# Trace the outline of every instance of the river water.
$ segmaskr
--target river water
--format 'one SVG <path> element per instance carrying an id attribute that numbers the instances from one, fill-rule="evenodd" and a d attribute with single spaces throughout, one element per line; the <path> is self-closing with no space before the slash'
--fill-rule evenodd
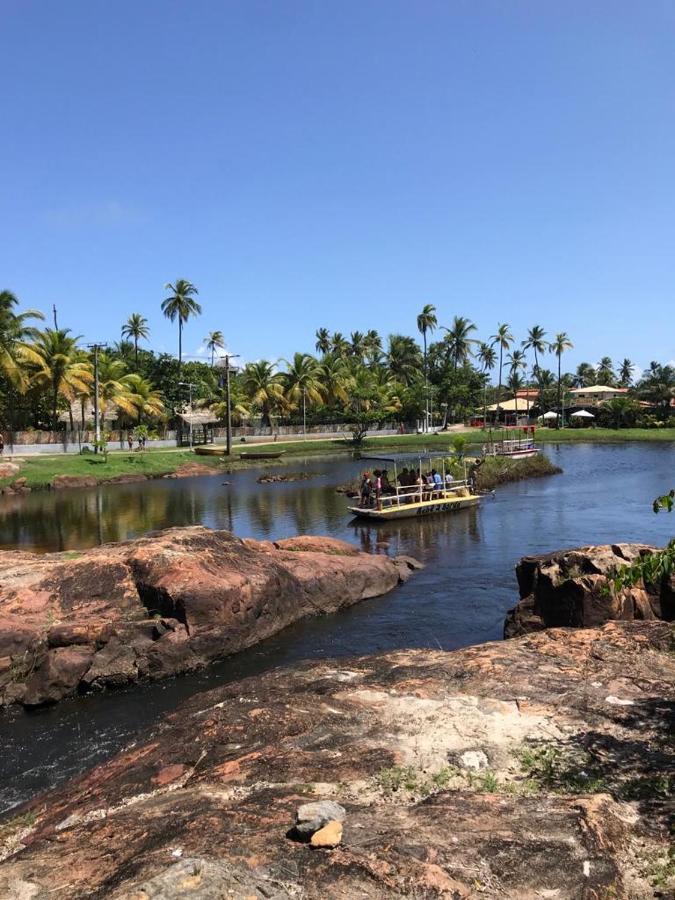
<path id="1" fill-rule="evenodd" d="M 365 654 L 404 647 L 452 649 L 501 637 L 504 614 L 518 598 L 513 566 L 520 556 L 588 543 L 639 541 L 664 544 L 675 531 L 671 516 L 651 512 L 651 499 L 675 485 L 675 444 L 548 445 L 546 452 L 565 474 L 504 486 L 477 508 L 450 515 L 372 525 L 355 523 L 346 513 L 347 499 L 334 488 L 355 478 L 367 464 L 351 459 L 294 459 L 287 467 L 269 470 L 312 473 L 313 479 L 291 483 L 257 484 L 260 468 L 225 475 L 107 487 L 94 491 L 68 491 L 0 499 L 0 546 L 42 551 L 76 549 L 128 538 L 163 527 L 194 524 L 231 529 L 241 537 L 278 538 L 301 534 L 326 534 L 348 540 L 371 552 L 412 555 L 424 561 L 427 567 L 386 597 L 361 603 L 347 611 L 298 623 L 258 646 L 196 674 L 108 694 L 87 696 L 30 713 L 13 709 L 0 715 L 0 812 L 110 756 L 195 692 L 298 659 Z"/>

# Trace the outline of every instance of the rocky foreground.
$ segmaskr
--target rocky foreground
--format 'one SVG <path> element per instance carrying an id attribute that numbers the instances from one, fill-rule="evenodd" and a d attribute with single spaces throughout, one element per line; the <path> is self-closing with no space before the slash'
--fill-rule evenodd
<path id="1" fill-rule="evenodd" d="M 142 742 L 86 775 L 24 807 L 0 828 L 6 857 L 0 868 L 0 896 L 30 899 L 104 897 L 116 900 L 243 898 L 278 900 L 285 898 L 502 898 L 646 898 L 665 894 L 669 871 L 666 853 L 666 794 L 674 759 L 669 749 L 675 665 L 670 627 L 664 622 L 616 622 L 597 629 L 556 629 L 454 652 L 414 651 L 280 669 L 191 698 Z M 329 824 L 310 841 L 291 826 L 310 827 L 316 808 L 297 810 L 312 801 L 328 801 Z"/>
<path id="2" fill-rule="evenodd" d="M 229 532 L 193 527 L 163 531 L 129 542 L 107 545 L 92 550 L 41 555 L 10 551 L 0 553 L 0 703 L 34 706 L 57 701 L 75 693 L 164 677 L 197 669 L 213 660 L 250 646 L 303 617 L 334 611 L 390 591 L 418 565 L 412 559 L 363 554 L 346 542 L 325 538 L 300 537 L 271 543 L 237 539 Z"/>
<path id="3" fill-rule="evenodd" d="M 520 598 L 516 606 L 507 615 L 504 632 L 506 638 L 552 627 L 594 627 L 613 620 L 648 620 L 661 619 L 672 621 L 675 617 L 675 571 L 661 578 L 659 583 L 646 585 L 640 582 L 635 586 L 614 591 L 609 580 L 612 573 L 646 555 L 651 555 L 661 549 L 649 545 L 623 543 L 623 544 L 588 546 L 521 558 L 516 567 Z"/>

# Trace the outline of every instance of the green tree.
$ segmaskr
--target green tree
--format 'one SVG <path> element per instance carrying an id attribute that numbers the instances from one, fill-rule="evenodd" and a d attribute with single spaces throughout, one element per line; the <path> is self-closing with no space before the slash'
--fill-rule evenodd
<path id="1" fill-rule="evenodd" d="M 562 410 L 562 386 L 561 363 L 562 354 L 568 350 L 574 347 L 566 332 L 562 332 L 555 335 L 554 341 L 549 345 L 550 352 L 554 353 L 557 358 L 558 380 L 557 402 L 559 417 L 557 421 L 557 427 L 560 427 L 560 422 Z"/>
<path id="2" fill-rule="evenodd" d="M 485 378 L 483 397 L 483 425 L 485 426 L 487 422 L 487 395 L 488 373 L 494 369 L 496 362 L 496 352 L 493 346 L 485 342 L 480 342 L 478 348 L 476 356 L 481 364 Z"/>
<path id="3" fill-rule="evenodd" d="M 323 327 L 316 330 L 315 334 L 316 338 L 315 349 L 323 355 L 328 354 L 331 349 L 331 339 L 329 330 Z"/>
<path id="4" fill-rule="evenodd" d="M 450 328 L 442 328 L 447 333 L 444 342 L 446 344 L 448 356 L 455 370 L 461 365 L 465 364 L 470 359 L 472 346 L 477 341 L 469 336 L 477 328 L 467 317 L 455 316 L 452 324 Z"/>
<path id="5" fill-rule="evenodd" d="M 133 340 L 134 350 L 135 368 L 138 369 L 138 343 L 140 339 L 148 340 L 150 332 L 147 319 L 139 313 L 133 313 L 123 325 L 121 331 L 122 337 Z"/>
<path id="6" fill-rule="evenodd" d="M 35 327 L 26 324 L 31 319 L 43 319 L 43 315 L 38 310 L 27 310 L 22 313 L 15 312 L 15 308 L 18 304 L 18 299 L 10 290 L 1 290 L 0 295 L 0 371 L 14 388 L 23 389 L 26 385 L 26 377 L 21 350 L 25 342 L 36 337 L 39 333 Z"/>
<path id="7" fill-rule="evenodd" d="M 211 366 L 213 369 L 216 349 L 224 349 L 225 345 L 224 337 L 222 331 L 217 330 L 209 332 L 209 333 L 206 339 L 206 347 L 211 355 Z"/>
<path id="8" fill-rule="evenodd" d="M 507 323 L 498 324 L 496 334 L 489 338 L 493 346 L 498 344 L 499 348 L 499 381 L 497 395 L 497 416 L 499 416 L 503 375 L 503 352 L 509 350 L 514 338 Z"/>
<path id="9" fill-rule="evenodd" d="M 596 379 L 595 368 L 589 363 L 583 362 L 578 365 L 574 378 L 574 386 L 578 388 L 591 386 L 596 383 Z"/>
<path id="10" fill-rule="evenodd" d="M 249 363 L 245 366 L 241 376 L 242 387 L 248 400 L 260 410 L 264 425 L 270 425 L 270 417 L 273 412 L 285 405 L 283 380 L 279 374 L 275 372 L 275 364 L 264 359 L 253 363 Z"/>
<path id="11" fill-rule="evenodd" d="M 194 299 L 194 295 L 198 294 L 197 288 L 189 281 L 185 279 L 179 279 L 173 284 L 167 283 L 164 288 L 172 293 L 161 304 L 162 313 L 172 322 L 178 320 L 179 339 L 178 344 L 178 376 L 180 380 L 182 365 L 182 335 L 183 327 L 190 317 L 201 314 L 201 305 Z"/>
<path id="12" fill-rule="evenodd" d="M 631 384 L 633 379 L 634 365 L 630 359 L 624 358 L 621 363 L 619 369 L 619 383 L 621 387 L 629 387 Z"/>
<path id="13" fill-rule="evenodd" d="M 331 350 L 337 355 L 341 357 L 346 358 L 349 353 L 350 346 L 343 334 L 339 332 L 334 332 L 331 338 Z"/>
<path id="14" fill-rule="evenodd" d="M 52 428 L 56 430 L 58 426 L 58 405 L 61 398 L 70 405 L 78 395 L 87 391 L 93 380 L 91 365 L 85 361 L 77 345 L 79 337 L 73 337 L 68 329 L 47 329 L 37 334 L 33 343 L 22 346 L 22 355 L 31 371 L 30 376 L 31 382 L 48 393 L 50 400 Z"/>
<path id="15" fill-rule="evenodd" d="M 419 376 L 422 362 L 419 346 L 411 337 L 394 334 L 389 336 L 386 357 L 386 367 L 390 375 L 399 382 L 408 386 Z"/>
<path id="16" fill-rule="evenodd" d="M 437 326 L 436 306 L 426 303 L 417 317 L 417 327 L 423 338 L 423 367 L 425 390 L 427 396 L 425 410 L 425 431 L 428 423 L 429 404 L 428 393 L 428 369 L 427 346 L 427 332 L 433 332 Z"/>
<path id="17" fill-rule="evenodd" d="M 297 351 L 291 361 L 285 361 L 287 370 L 281 375 L 285 389 L 285 396 L 290 408 L 298 409 L 304 401 L 310 405 L 319 405 L 323 399 L 323 387 L 321 379 L 321 366 L 315 357 Z"/>
<path id="18" fill-rule="evenodd" d="M 380 360 L 382 353 L 382 341 L 377 331 L 373 329 L 369 329 L 365 335 L 363 343 L 364 345 L 365 355 L 371 365 L 376 365 Z"/>
<path id="19" fill-rule="evenodd" d="M 611 358 L 605 356 L 599 361 L 595 374 L 597 384 L 612 386 L 615 384 L 616 379 Z"/>
<path id="20" fill-rule="evenodd" d="M 534 325 L 528 330 L 526 339 L 521 342 L 521 345 L 525 351 L 532 350 L 534 354 L 534 364 L 533 371 L 535 379 L 538 383 L 539 359 L 539 354 L 543 354 L 547 350 L 546 334 L 545 330 L 539 325 Z"/>

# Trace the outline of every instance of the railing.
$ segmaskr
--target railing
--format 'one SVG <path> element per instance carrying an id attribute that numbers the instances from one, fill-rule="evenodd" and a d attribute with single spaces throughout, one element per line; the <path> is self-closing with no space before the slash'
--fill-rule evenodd
<path id="1" fill-rule="evenodd" d="M 373 495 L 374 504 L 371 508 L 379 510 L 394 508 L 407 504 L 440 500 L 456 499 L 460 496 L 470 496 L 470 486 L 466 480 L 455 480 L 439 484 L 429 484 L 391 487 L 390 492 Z M 465 490 L 469 494 L 459 495 L 458 490 Z"/>

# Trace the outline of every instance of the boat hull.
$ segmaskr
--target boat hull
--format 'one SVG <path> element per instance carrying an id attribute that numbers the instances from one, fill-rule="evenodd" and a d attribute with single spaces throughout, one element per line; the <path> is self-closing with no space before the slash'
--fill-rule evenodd
<path id="1" fill-rule="evenodd" d="M 197 446 L 193 448 L 195 454 L 205 456 L 221 456 L 225 453 L 225 448 L 221 446 Z"/>
<path id="2" fill-rule="evenodd" d="M 530 458 L 539 455 L 539 448 L 531 448 L 529 449 L 518 450 L 503 452 L 498 452 L 494 455 L 501 458 L 519 459 Z"/>
<path id="3" fill-rule="evenodd" d="M 386 521 L 403 518 L 424 517 L 430 515 L 453 512 L 463 509 L 478 506 L 480 502 L 480 497 L 474 495 L 467 497 L 447 498 L 392 506 L 381 509 L 353 506 L 348 507 L 350 513 L 358 517 L 374 521 Z"/>

